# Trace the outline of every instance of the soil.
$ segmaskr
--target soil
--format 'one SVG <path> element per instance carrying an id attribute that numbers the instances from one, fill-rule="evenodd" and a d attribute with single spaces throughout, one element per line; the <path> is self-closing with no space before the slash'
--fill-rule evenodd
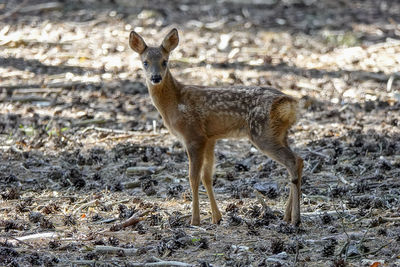
<path id="1" fill-rule="evenodd" d="M 166 1 L 149 0 L 25 1 L 10 0 L 0 6 L 0 266 L 361 266 L 400 266 L 400 128 L 400 3 L 396 1 L 357 0 L 353 1 L 278 0 Z M 300 99 L 298 121 L 289 134 L 291 147 L 305 159 L 302 202 L 302 225 L 294 227 L 282 221 L 285 202 L 288 196 L 288 175 L 285 169 L 260 153 L 245 140 L 222 140 L 217 143 L 214 188 L 224 220 L 218 225 L 211 224 L 210 208 L 204 187 L 200 191 L 202 221 L 199 227 L 189 226 L 191 197 L 188 179 L 188 160 L 183 147 L 165 128 L 147 93 L 140 61 L 128 46 L 129 31 L 135 29 L 151 44 L 158 44 L 171 27 L 179 28 L 181 42 L 171 58 L 172 74 L 185 83 L 208 85 L 244 84 L 273 86 Z M 121 224 L 129 218 L 134 219 L 129 227 Z"/>

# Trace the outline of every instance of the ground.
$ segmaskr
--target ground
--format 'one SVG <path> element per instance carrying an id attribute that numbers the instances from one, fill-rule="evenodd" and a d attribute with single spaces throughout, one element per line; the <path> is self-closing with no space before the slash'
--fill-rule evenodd
<path id="1" fill-rule="evenodd" d="M 332 1 L 300 0 L 144 1 L 111 0 L 63 1 L 9 1 L 0 5 L 0 266 L 152 266 L 156 264 L 169 266 L 254 266 L 400 266 L 400 131 L 399 127 L 400 93 L 400 5 L 399 1 L 379 0 Z M 260 153 L 245 140 L 222 140 L 217 144 L 214 186 L 223 221 L 218 225 L 211 224 L 210 210 L 205 190 L 201 188 L 201 226 L 190 227 L 190 194 L 186 153 L 177 140 L 167 132 L 147 93 L 139 59 L 128 47 L 129 32 L 135 28 L 150 44 L 160 44 L 162 37 L 173 27 L 178 27 L 181 42 L 171 58 L 171 69 L 176 78 L 187 84 L 214 85 L 236 84 L 273 86 L 300 99 L 298 121 L 289 133 L 291 146 L 305 161 L 302 190 L 302 224 L 296 228 L 282 221 L 285 202 L 288 196 L 288 176 L 285 169 Z M 137 220 L 129 227 L 118 225 L 132 216 Z"/>

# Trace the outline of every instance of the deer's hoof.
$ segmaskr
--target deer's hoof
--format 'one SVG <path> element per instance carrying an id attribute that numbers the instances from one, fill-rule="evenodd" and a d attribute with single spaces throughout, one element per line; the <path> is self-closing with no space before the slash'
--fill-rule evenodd
<path id="1" fill-rule="evenodd" d="M 218 224 L 220 223 L 222 219 L 222 216 L 219 212 L 217 215 L 213 215 L 212 218 L 212 223 L 214 224 Z"/>
<path id="2" fill-rule="evenodd" d="M 192 218 L 191 223 L 191 225 L 198 226 L 200 225 L 200 219 L 198 218 Z"/>

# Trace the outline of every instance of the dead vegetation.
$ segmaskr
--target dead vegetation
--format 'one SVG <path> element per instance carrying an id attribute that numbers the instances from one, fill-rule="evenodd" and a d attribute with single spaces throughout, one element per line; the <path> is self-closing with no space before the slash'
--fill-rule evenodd
<path id="1" fill-rule="evenodd" d="M 138 266 L 400 266 L 400 137 L 399 122 L 400 80 L 399 3 L 395 1 L 315 1 L 311 0 L 269 1 L 146 1 L 27 1 L 12 0 L 0 5 L 0 265 L 18 266 L 43 265 L 104 266 L 115 265 Z M 298 229 L 282 222 L 284 202 L 288 194 L 286 171 L 243 141 L 220 141 L 217 146 L 214 188 L 224 217 L 221 225 L 212 225 L 205 190 L 201 191 L 202 224 L 198 227 L 190 226 L 190 194 L 187 176 L 187 157 L 181 145 L 167 133 L 147 94 L 138 59 L 128 48 L 129 31 L 135 29 L 151 41 L 159 40 L 170 26 L 177 26 L 181 32 L 181 42 L 173 56 L 173 71 L 176 77 L 189 83 L 210 85 L 237 84 L 273 86 L 301 99 L 301 114 L 291 134 L 296 141 L 296 150 L 305 160 L 302 207 L 302 224 Z"/>

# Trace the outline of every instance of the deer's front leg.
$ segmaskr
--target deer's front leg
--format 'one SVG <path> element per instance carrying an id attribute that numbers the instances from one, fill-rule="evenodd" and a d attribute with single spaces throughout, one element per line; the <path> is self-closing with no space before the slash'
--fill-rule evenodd
<path id="1" fill-rule="evenodd" d="M 201 141 L 191 141 L 186 144 L 187 153 L 189 158 L 189 177 L 192 194 L 192 214 L 191 225 L 200 225 L 199 199 L 199 195 L 198 193 L 201 176 L 201 172 L 204 160 L 205 142 Z"/>

